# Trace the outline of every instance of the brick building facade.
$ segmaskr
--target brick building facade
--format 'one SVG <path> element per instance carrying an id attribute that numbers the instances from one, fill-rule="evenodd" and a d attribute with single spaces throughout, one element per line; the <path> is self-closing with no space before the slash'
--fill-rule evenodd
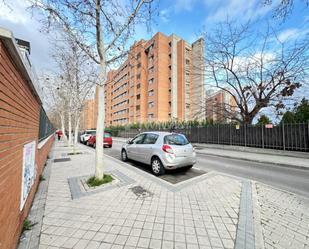
<path id="1" fill-rule="evenodd" d="M 39 177 L 42 172 L 46 159 L 53 142 L 54 137 L 51 135 L 39 142 L 40 115 L 41 103 L 37 89 L 34 85 L 30 65 L 19 49 L 11 32 L 0 27 L 0 225 L 0 248 L 15 248 L 17 244 L 22 228 L 24 219 L 27 217 L 35 192 L 39 182 Z M 25 165 L 29 163 L 34 166 L 33 179 L 28 186 L 23 185 L 28 179 Z M 34 152 L 33 156 L 30 158 L 24 146 L 33 144 L 33 146 L 30 152 Z"/>
<path id="2" fill-rule="evenodd" d="M 205 92 L 207 93 L 206 98 L 206 118 L 212 120 L 216 122 L 223 122 L 223 123 L 231 121 L 232 117 L 236 116 L 236 103 L 234 99 L 230 94 L 223 90 L 219 90 L 221 91 L 217 91 Z"/>
<path id="3" fill-rule="evenodd" d="M 83 110 L 82 110 L 80 118 L 80 130 L 92 129 L 96 127 L 96 120 L 97 113 L 95 99 L 89 99 L 84 102 Z"/>

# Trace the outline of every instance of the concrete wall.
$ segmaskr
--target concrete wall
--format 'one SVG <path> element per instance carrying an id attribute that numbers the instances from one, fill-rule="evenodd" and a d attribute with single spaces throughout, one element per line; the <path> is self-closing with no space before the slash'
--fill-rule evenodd
<path id="1" fill-rule="evenodd" d="M 15 248 L 18 242 L 24 220 L 27 216 L 39 182 L 39 177 L 43 169 L 47 155 L 55 138 L 51 135 L 39 150 L 38 145 L 40 102 L 28 80 L 26 80 L 21 72 L 17 62 L 13 58 L 4 43 L 0 40 L 0 225 L 0 248 Z M 36 142 L 35 160 L 36 166 L 36 178 L 25 203 L 22 210 L 20 210 L 21 194 L 22 167 L 23 163 L 23 146 L 32 141 Z"/>

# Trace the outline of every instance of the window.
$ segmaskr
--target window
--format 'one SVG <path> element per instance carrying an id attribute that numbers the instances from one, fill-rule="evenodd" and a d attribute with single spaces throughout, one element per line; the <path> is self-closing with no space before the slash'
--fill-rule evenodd
<path id="1" fill-rule="evenodd" d="M 154 94 L 154 90 L 150 90 L 148 93 L 148 96 L 153 96 Z"/>
<path id="2" fill-rule="evenodd" d="M 141 67 L 141 63 L 138 63 L 137 66 L 137 68 L 140 68 Z"/>
<path id="3" fill-rule="evenodd" d="M 136 86 L 138 90 L 140 88 L 141 84 L 139 84 L 141 83 L 137 84 L 137 86 Z"/>
<path id="4" fill-rule="evenodd" d="M 138 60 L 141 56 L 141 53 L 139 52 L 136 57 Z"/>
<path id="5" fill-rule="evenodd" d="M 141 78 L 141 74 L 139 74 L 141 73 L 137 74 L 137 79 L 140 79 Z"/>
<path id="6" fill-rule="evenodd" d="M 190 60 L 188 59 L 186 59 L 186 65 L 189 65 L 190 64 Z"/>
<path id="7" fill-rule="evenodd" d="M 153 108 L 154 106 L 154 102 L 149 102 L 148 104 L 148 108 Z"/>
<path id="8" fill-rule="evenodd" d="M 140 109 L 140 105 L 137 105 L 136 107 L 136 111 L 139 111 Z"/>
<path id="9" fill-rule="evenodd" d="M 169 65 L 169 70 L 171 70 L 171 65 Z"/>
<path id="10" fill-rule="evenodd" d="M 165 144 L 174 145 L 185 145 L 189 144 L 189 143 L 185 136 L 180 134 L 173 134 L 171 135 L 166 135 L 164 138 L 164 142 Z"/>
<path id="11" fill-rule="evenodd" d="M 152 84 L 154 82 L 154 78 L 152 78 L 149 80 L 149 84 Z"/>
<path id="12" fill-rule="evenodd" d="M 154 114 L 152 113 L 150 114 L 148 114 L 148 119 L 151 120 L 154 116 Z"/>
<path id="13" fill-rule="evenodd" d="M 142 144 L 145 136 L 145 134 L 141 134 L 137 136 L 129 143 L 134 144 Z"/>
<path id="14" fill-rule="evenodd" d="M 140 95 L 139 93 L 136 97 L 137 101 L 138 100 L 140 99 Z"/>
<path id="15" fill-rule="evenodd" d="M 144 139 L 143 144 L 155 144 L 159 136 L 160 135 L 154 134 L 146 134 Z"/>
<path id="16" fill-rule="evenodd" d="M 104 138 L 110 138 L 111 136 L 111 134 L 106 132 L 104 134 Z"/>
<path id="17" fill-rule="evenodd" d="M 153 66 L 149 68 L 149 73 L 153 73 L 154 71 L 154 66 Z"/>
<path id="18" fill-rule="evenodd" d="M 172 42 L 170 41 L 169 43 L 169 47 L 171 47 L 172 46 Z"/>

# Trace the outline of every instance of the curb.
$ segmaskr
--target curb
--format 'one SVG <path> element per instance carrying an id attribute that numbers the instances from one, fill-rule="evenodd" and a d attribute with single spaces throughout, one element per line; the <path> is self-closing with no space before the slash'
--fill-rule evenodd
<path id="1" fill-rule="evenodd" d="M 262 160 L 256 160 L 248 158 L 241 158 L 230 156 L 224 155 L 220 155 L 212 153 L 208 153 L 200 152 L 196 151 L 197 154 L 202 154 L 214 156 L 227 158 L 240 160 L 253 162 L 264 163 L 272 164 L 279 167 L 291 168 L 303 170 L 309 170 L 309 167 L 306 166 L 290 165 L 279 163 Z"/>

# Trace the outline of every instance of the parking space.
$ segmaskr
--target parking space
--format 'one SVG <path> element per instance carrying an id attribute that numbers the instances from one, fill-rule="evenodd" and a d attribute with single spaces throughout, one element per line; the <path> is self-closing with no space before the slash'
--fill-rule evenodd
<path id="1" fill-rule="evenodd" d="M 207 173 L 206 171 L 194 167 L 190 169 L 182 168 L 174 170 L 167 170 L 164 175 L 158 177 L 172 184 L 176 184 Z M 114 158 L 121 160 L 121 154 L 120 154 L 122 143 L 117 141 L 113 141 L 113 147 L 111 148 L 105 148 L 104 151 L 105 154 Z M 152 174 L 150 166 L 134 161 L 129 160 L 127 163 L 141 170 L 150 174 Z"/>

